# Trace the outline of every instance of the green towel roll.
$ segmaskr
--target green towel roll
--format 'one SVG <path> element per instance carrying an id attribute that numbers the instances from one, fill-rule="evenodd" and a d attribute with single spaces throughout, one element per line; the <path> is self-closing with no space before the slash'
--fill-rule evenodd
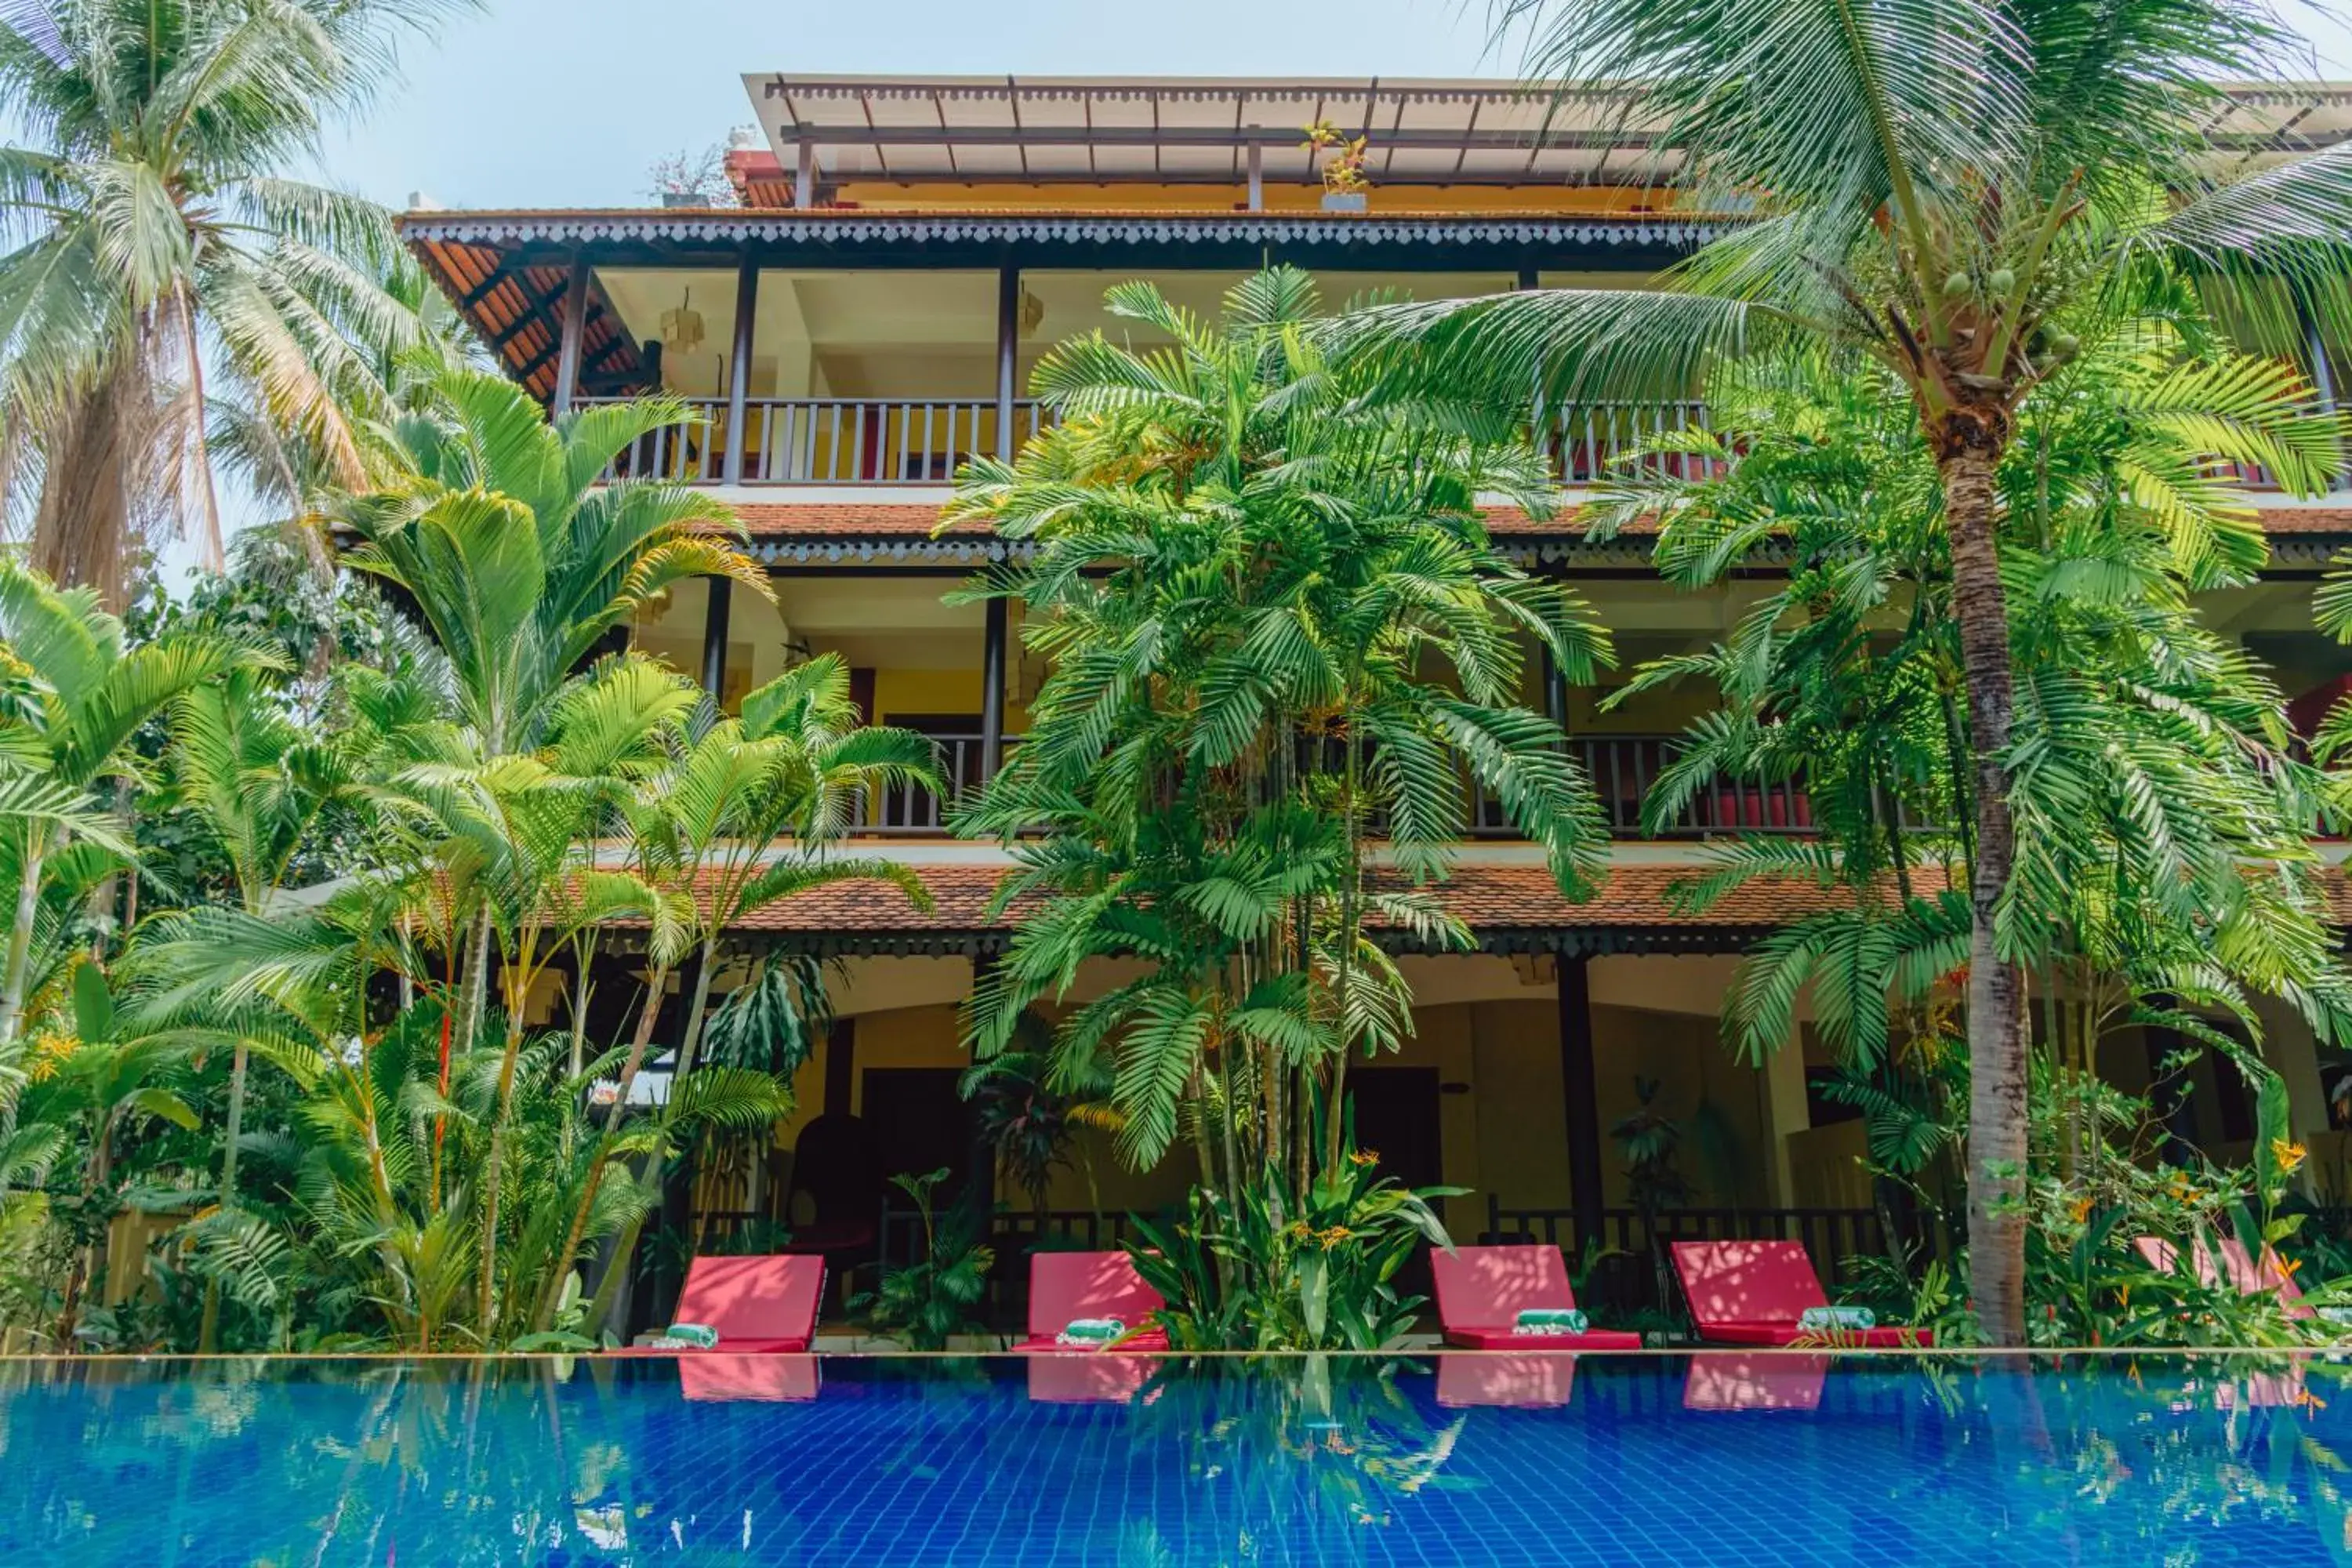
<path id="1" fill-rule="evenodd" d="M 1582 1310 L 1571 1308 L 1525 1309 L 1517 1314 L 1514 1322 L 1514 1333 L 1534 1335 L 1580 1335 L 1587 1331 L 1590 1321 Z"/>
<path id="2" fill-rule="evenodd" d="M 1801 1313 L 1798 1322 L 1800 1331 L 1807 1333 L 1830 1333 L 1843 1331 L 1866 1331 L 1875 1327 L 1875 1315 L 1870 1309 L 1855 1306 L 1809 1307 Z"/>
<path id="3" fill-rule="evenodd" d="M 1118 1339 L 1126 1331 L 1123 1321 L 1114 1318 L 1087 1318 L 1071 1321 L 1056 1338 L 1056 1343 L 1096 1345 L 1103 1344 Z"/>
<path id="4" fill-rule="evenodd" d="M 667 1338 L 691 1347 L 707 1350 L 716 1348 L 721 1340 L 718 1331 L 707 1325 L 687 1322 L 672 1323 L 666 1331 Z"/>

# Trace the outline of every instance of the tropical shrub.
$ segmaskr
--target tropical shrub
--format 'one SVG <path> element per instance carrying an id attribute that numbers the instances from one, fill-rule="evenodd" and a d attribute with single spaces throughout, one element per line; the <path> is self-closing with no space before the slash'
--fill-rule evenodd
<path id="1" fill-rule="evenodd" d="M 936 1211 L 932 1193 L 950 1173 L 942 1168 L 921 1175 L 899 1173 L 889 1178 L 916 1205 L 922 1230 L 921 1253 L 915 1262 L 886 1269 L 875 1291 L 852 1299 L 851 1310 L 865 1312 L 870 1331 L 916 1351 L 942 1351 L 954 1335 L 982 1332 L 986 1326 L 976 1315 L 996 1254 L 975 1237 L 976 1217 L 964 1206 L 941 1216 Z"/>
<path id="2" fill-rule="evenodd" d="M 1339 1167 L 1324 1173 L 1308 1187 L 1303 1205 L 1288 1212 L 1280 1205 L 1281 1183 L 1273 1173 L 1232 1194 L 1194 1188 L 1183 1216 L 1161 1226 L 1137 1219 L 1129 1251 L 1139 1272 L 1169 1303 L 1158 1316 L 1176 1349 L 1378 1350 L 1412 1327 L 1424 1299 L 1399 1294 L 1391 1282 L 1407 1259 L 1423 1247 L 1453 1247 L 1433 1203 L 1463 1189 L 1410 1190 L 1378 1172 L 1378 1154 L 1349 1148 Z"/>

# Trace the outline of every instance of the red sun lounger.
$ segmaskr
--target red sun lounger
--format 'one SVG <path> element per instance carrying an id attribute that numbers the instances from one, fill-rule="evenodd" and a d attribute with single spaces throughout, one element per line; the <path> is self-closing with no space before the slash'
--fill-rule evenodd
<path id="1" fill-rule="evenodd" d="M 1638 1333 L 1597 1329 L 1577 1333 L 1525 1334 L 1513 1328 L 1518 1313 L 1529 1310 L 1573 1310 L 1576 1305 L 1560 1250 L 1547 1245 L 1460 1247 L 1451 1254 L 1433 1248 L 1431 1258 L 1437 1307 L 1447 1343 L 1467 1349 L 1518 1351 L 1608 1351 L 1641 1349 Z"/>
<path id="2" fill-rule="evenodd" d="M 1933 1343 L 1930 1331 L 1887 1327 L 1807 1334 L 1798 1324 L 1804 1310 L 1830 1305 L 1802 1244 L 1793 1241 L 1679 1241 L 1672 1244 L 1672 1259 L 1701 1340 L 1713 1342 L 1769 1346 L 1825 1343 L 1855 1348 L 1911 1348 Z"/>
<path id="3" fill-rule="evenodd" d="M 671 1321 L 708 1326 L 718 1331 L 720 1342 L 710 1351 L 630 1347 L 634 1353 L 675 1354 L 738 1354 L 799 1353 L 807 1352 L 815 1329 L 824 1277 L 824 1258 L 814 1255 L 699 1257 L 692 1262 Z"/>
<path id="4" fill-rule="evenodd" d="M 2236 1237 L 2222 1237 L 2210 1247 L 2201 1234 L 2192 1241 L 2190 1256 L 2196 1279 L 2207 1288 L 2219 1288 L 2225 1282 L 2242 1296 L 2273 1295 L 2285 1315 L 2291 1318 L 2311 1318 L 2315 1310 L 2303 1302 L 2301 1291 L 2275 1251 L 2266 1247 L 2259 1262 Z M 2176 1243 L 2158 1237 L 2139 1237 L 2133 1245 L 2152 1268 L 2166 1273 L 2179 1272 L 2179 1248 Z"/>
<path id="5" fill-rule="evenodd" d="M 1164 1329 L 1147 1325 L 1152 1314 L 1165 1306 L 1164 1299 L 1141 1278 L 1124 1251 L 1039 1253 L 1032 1254 L 1028 1338 L 1013 1349 L 1021 1352 L 1165 1352 L 1170 1346 Z M 1072 1321 L 1083 1319 L 1118 1319 L 1129 1330 L 1129 1336 L 1108 1346 L 1074 1346 L 1056 1342 L 1059 1336 Z"/>

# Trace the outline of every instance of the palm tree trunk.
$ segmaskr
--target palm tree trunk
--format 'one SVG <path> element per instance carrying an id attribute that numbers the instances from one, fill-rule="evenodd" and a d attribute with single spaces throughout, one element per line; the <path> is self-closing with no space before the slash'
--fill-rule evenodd
<path id="1" fill-rule="evenodd" d="M 560 1267 L 551 1273 L 531 1324 L 536 1332 L 549 1330 L 561 1292 L 561 1281 L 570 1273 L 570 1262 L 580 1246 L 631 1089 L 648 1047 L 667 982 L 667 968 L 656 963 L 652 970 L 629 1056 L 625 1058 L 615 1098 L 607 1116 L 562 1250 L 557 1255 Z"/>
<path id="2" fill-rule="evenodd" d="M 701 948 L 688 1017 L 672 1071 L 670 1095 L 673 1106 L 687 1072 L 690 1070 L 705 1014 L 710 983 L 715 967 L 717 939 L 713 934 Z M 603 1331 L 619 1284 L 630 1268 L 643 1228 L 643 1215 L 629 1220 L 615 1243 L 611 1259 L 583 1321 L 593 1331 Z M 659 1146 L 648 1158 L 647 1179 L 658 1183 L 663 1161 Z M 646 996 L 646 1015 L 641 1015 L 641 1036 L 648 1026 L 645 1018 L 659 1006 L 660 993 L 657 986 Z M 663 1115 L 666 1122 L 670 1110 L 666 1105 Z"/>
<path id="3" fill-rule="evenodd" d="M 461 1053 L 469 1052 L 474 1048 L 486 1007 L 488 974 L 491 932 L 491 911 L 486 903 L 480 912 L 466 972 L 466 991 L 461 1015 L 458 1047 Z"/>
<path id="4" fill-rule="evenodd" d="M 44 861 L 50 847 L 54 829 L 37 823 L 28 828 L 14 920 L 7 944 L 5 976 L 0 976 L 0 1050 L 15 1043 L 20 1029 L 34 923 L 37 914 L 38 892 Z"/>
<path id="5" fill-rule="evenodd" d="M 224 1212 L 235 1205 L 238 1151 L 248 1068 L 247 1044 L 240 1038 L 234 1051 L 226 1117 L 225 1145 L 219 1202 Z M 219 1289 L 217 1280 L 207 1280 L 199 1338 L 199 1353 L 210 1354 L 217 1349 Z"/>
<path id="6" fill-rule="evenodd" d="M 1991 1345 L 2021 1344 L 2024 1334 L 2022 1194 L 2027 1154 L 2027 1062 L 2023 1027 L 2024 988 L 2021 973 L 1998 952 L 1994 925 L 1997 905 L 2011 878 L 2015 848 L 2004 756 L 2011 738 L 2013 696 L 2009 625 L 1999 570 L 1995 469 L 2009 429 L 2003 410 L 1961 408 L 1945 416 L 1939 458 L 1951 545 L 1954 605 L 1959 629 L 1974 765 L 1974 850 L 1970 891 L 1973 920 L 1968 1002 L 1971 1091 L 1967 1175 L 1969 1225 L 1969 1289 L 1982 1334 Z"/>
<path id="7" fill-rule="evenodd" d="M 535 952 L 535 932 L 530 932 L 519 942 L 515 963 L 507 968 L 507 1029 L 499 1078 L 486 1178 L 485 1212 L 480 1239 L 481 1258 L 478 1280 L 478 1329 L 487 1343 L 491 1338 L 504 1144 L 511 1116 L 514 1081 L 525 1030 L 524 1010 Z"/>

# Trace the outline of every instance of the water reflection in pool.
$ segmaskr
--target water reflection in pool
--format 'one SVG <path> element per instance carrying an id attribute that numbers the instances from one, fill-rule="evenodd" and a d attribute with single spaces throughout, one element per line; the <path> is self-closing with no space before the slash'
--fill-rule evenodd
<path id="1" fill-rule="evenodd" d="M 9 1364 L 0 1374 L 0 1563 L 10 1564 L 579 1564 L 620 1563 L 1086 1564 L 1714 1563 L 1832 1564 L 2023 1562 L 2352 1563 L 2352 1366 L 2313 1356 L 1936 1360 L 1742 1351 L 1668 1358 L 1520 1354 L 1177 1361 L 1090 1355 L 953 1360 L 701 1356 L 686 1360 Z"/>

